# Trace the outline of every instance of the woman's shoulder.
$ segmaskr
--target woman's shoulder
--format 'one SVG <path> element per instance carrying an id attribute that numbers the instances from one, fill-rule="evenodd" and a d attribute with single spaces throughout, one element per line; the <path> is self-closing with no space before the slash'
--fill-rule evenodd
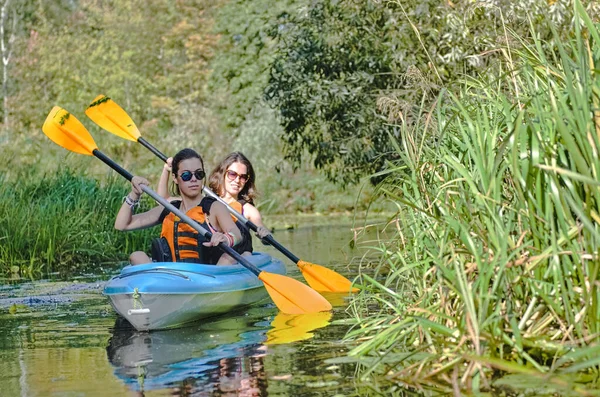
<path id="1" fill-rule="evenodd" d="M 168 199 L 169 203 L 178 209 L 182 206 L 181 205 L 182 201 L 180 199 L 176 198 L 170 198 Z M 169 215 L 170 211 L 168 208 L 163 208 L 163 209 L 160 215 L 159 220 L 161 222 Z"/>
<path id="2" fill-rule="evenodd" d="M 213 204 L 216 200 L 215 198 L 208 196 L 204 196 L 199 204 L 199 205 L 202 209 L 204 213 L 209 214 L 211 208 Z"/>
<path id="3" fill-rule="evenodd" d="M 237 201 L 243 206 L 247 205 L 248 204 L 254 206 L 254 201 L 252 199 L 244 198 L 239 198 Z"/>

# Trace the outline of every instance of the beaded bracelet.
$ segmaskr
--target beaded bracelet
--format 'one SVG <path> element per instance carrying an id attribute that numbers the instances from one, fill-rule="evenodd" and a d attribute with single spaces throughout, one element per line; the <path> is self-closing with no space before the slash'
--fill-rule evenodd
<path id="1" fill-rule="evenodd" d="M 139 198 L 138 200 L 134 200 L 132 199 L 127 195 L 123 197 L 123 201 L 132 209 L 134 208 L 132 207 L 139 205 Z"/>

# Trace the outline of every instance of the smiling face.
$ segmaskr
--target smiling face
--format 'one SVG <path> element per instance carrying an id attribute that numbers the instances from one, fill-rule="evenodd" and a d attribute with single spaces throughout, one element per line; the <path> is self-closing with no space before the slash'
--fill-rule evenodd
<path id="1" fill-rule="evenodd" d="M 178 166 L 177 174 L 173 174 L 174 181 L 177 185 L 181 194 L 190 198 L 194 198 L 202 193 L 203 183 L 203 179 L 198 179 L 197 175 L 199 170 L 200 171 L 204 172 L 202 162 L 197 158 L 189 158 L 181 161 Z M 191 172 L 191 177 L 188 181 L 183 180 L 188 178 Z M 182 176 L 185 172 L 189 175 L 184 175 L 184 179 Z"/>
<path id="2" fill-rule="evenodd" d="M 239 162 L 233 162 L 225 171 L 223 178 L 224 178 L 223 182 L 225 190 L 226 195 L 231 197 L 237 200 L 240 192 L 243 188 L 248 179 L 248 171 L 246 165 Z"/>

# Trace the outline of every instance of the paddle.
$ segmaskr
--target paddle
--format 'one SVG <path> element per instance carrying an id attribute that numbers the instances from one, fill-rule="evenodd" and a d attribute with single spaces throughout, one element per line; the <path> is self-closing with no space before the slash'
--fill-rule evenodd
<path id="1" fill-rule="evenodd" d="M 98 95 L 85 111 L 86 115 L 102 128 L 118 136 L 131 141 L 137 141 L 166 163 L 167 157 L 144 139 L 130 116 L 117 104 L 111 99 L 104 95 Z M 271 234 L 263 239 L 281 252 L 298 266 L 309 285 L 317 291 L 342 292 L 357 292 L 359 288 L 353 288 L 351 281 L 335 271 L 322 266 L 301 260 L 273 238 Z M 205 194 L 215 198 L 225 205 L 235 217 L 243 222 L 252 230 L 256 232 L 258 227 L 230 206 L 220 197 L 211 191 L 208 187 L 204 186 L 203 190 Z"/>
<path id="2" fill-rule="evenodd" d="M 316 291 L 298 281 L 286 276 L 266 272 L 259 269 L 226 244 L 220 243 L 218 246 L 235 259 L 243 266 L 252 272 L 261 280 L 275 304 L 283 313 L 294 314 L 312 313 L 331 310 L 331 304 Z M 76 153 L 95 156 L 130 182 L 134 176 L 100 151 L 86 128 L 73 115 L 56 105 L 49 114 L 42 128 L 43 132 L 55 143 L 67 149 Z M 148 186 L 142 185 L 142 190 L 159 203 L 195 229 L 206 238 L 210 239 L 211 233 L 159 195 Z"/>

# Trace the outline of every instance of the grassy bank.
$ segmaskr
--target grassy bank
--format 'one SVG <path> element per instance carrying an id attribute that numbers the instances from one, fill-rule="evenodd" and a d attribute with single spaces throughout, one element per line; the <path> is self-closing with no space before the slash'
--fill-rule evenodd
<path id="1" fill-rule="evenodd" d="M 130 190 L 129 184 L 118 176 L 95 175 L 83 175 L 67 170 L 56 173 L 45 173 L 34 166 L 13 171 L 12 179 L 0 181 L 0 275 L 7 277 L 16 276 L 31 278 L 39 278 L 55 271 L 65 276 L 84 272 L 99 273 L 99 266 L 114 267 L 127 260 L 129 253 L 135 250 L 148 250 L 151 239 L 159 235 L 159 227 L 146 230 L 125 233 L 114 230 L 114 219 L 124 197 Z M 329 222 L 329 213 L 352 215 L 356 209 L 364 211 L 371 198 L 367 192 L 363 192 L 362 199 L 358 201 L 354 194 L 333 190 L 332 184 L 314 185 L 310 178 L 305 179 L 305 188 L 299 188 L 302 178 L 298 176 L 287 180 L 285 185 L 273 182 L 268 185 L 269 190 L 279 185 L 277 193 L 261 196 L 261 212 L 265 215 L 272 214 L 269 226 L 278 230 L 298 227 L 297 213 L 305 217 L 313 213 L 310 223 Z M 140 210 L 155 205 L 150 197 L 144 196 Z M 377 212 L 386 207 L 384 202 L 370 208 L 372 212 Z M 276 210 L 282 208 L 288 211 L 282 213 Z M 284 178 L 275 174 L 273 178 Z"/>
<path id="2" fill-rule="evenodd" d="M 389 171 L 380 193 L 398 202 L 398 234 L 393 241 L 380 242 L 381 261 L 373 276 L 361 275 L 366 290 L 353 302 L 354 326 L 347 339 L 358 344 L 349 355 L 361 364 L 363 379 L 376 379 L 376 387 L 391 395 L 402 395 L 403 385 L 420 390 L 434 389 L 456 394 L 486 391 L 511 392 L 516 385 L 503 375 L 528 377 L 530 383 L 545 386 L 533 394 L 595 395 L 599 385 L 600 285 L 598 247 L 600 240 L 600 158 L 600 78 L 597 64 L 600 60 L 600 33 L 578 4 L 581 25 L 575 25 L 572 37 L 556 37 L 553 42 L 520 42 L 518 37 L 506 37 L 512 48 L 502 48 L 505 60 L 482 76 L 465 80 L 459 93 L 444 92 L 435 100 L 425 97 L 424 103 L 434 103 L 421 109 L 411 122 L 393 120 L 402 132 L 394 145 L 402 160 Z"/>
<path id="3" fill-rule="evenodd" d="M 125 261 L 132 250 L 149 247 L 150 238 L 158 233 L 157 229 L 127 233 L 119 232 L 114 229 L 114 217 L 121 205 L 123 196 L 129 192 L 128 186 L 121 180 L 109 180 L 102 184 L 95 180 L 66 171 L 56 175 L 44 175 L 35 170 L 29 169 L 18 177 L 19 183 L 8 183 L 4 181 L 0 185 L 0 274 L 17 274 L 23 277 L 38 278 L 45 274 L 56 272 L 66 274 L 98 271 L 98 267 L 103 265 L 114 266 L 120 261 Z"/>

